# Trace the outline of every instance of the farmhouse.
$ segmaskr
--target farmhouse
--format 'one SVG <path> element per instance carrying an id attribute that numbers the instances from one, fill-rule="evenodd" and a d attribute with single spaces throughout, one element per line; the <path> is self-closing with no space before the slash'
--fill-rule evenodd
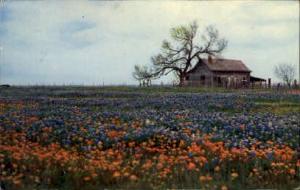
<path id="1" fill-rule="evenodd" d="M 265 81 L 266 80 L 257 78 L 249 76 L 251 72 L 243 62 L 239 60 L 225 59 L 217 58 L 219 59 L 214 59 L 209 56 L 208 59 L 202 59 L 192 70 L 188 72 L 188 74 L 185 78 L 184 84 L 188 86 L 207 86 L 230 87 L 248 87 L 251 82 L 259 80 Z"/>

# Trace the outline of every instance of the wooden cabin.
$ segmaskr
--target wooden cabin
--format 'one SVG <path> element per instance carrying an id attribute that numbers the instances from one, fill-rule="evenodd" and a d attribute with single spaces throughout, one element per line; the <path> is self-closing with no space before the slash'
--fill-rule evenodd
<path id="1" fill-rule="evenodd" d="M 196 66 L 189 72 L 184 81 L 184 85 L 189 86 L 205 86 L 226 87 L 231 87 L 236 88 L 245 87 L 249 87 L 250 83 L 250 74 L 251 72 L 243 62 L 239 60 L 227 59 L 214 59 L 208 56 L 208 59 L 202 59 L 202 61 L 198 62 Z"/>

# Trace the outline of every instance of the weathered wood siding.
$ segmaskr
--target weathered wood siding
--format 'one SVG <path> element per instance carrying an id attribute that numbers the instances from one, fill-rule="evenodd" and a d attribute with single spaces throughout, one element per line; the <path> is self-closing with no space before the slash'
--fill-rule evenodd
<path id="1" fill-rule="evenodd" d="M 204 64 L 199 64 L 195 70 L 186 77 L 185 85 L 192 86 L 212 86 L 233 87 L 240 87 L 249 86 L 250 82 L 250 72 L 245 72 L 225 71 L 212 71 Z"/>
<path id="2" fill-rule="evenodd" d="M 204 64 L 199 64 L 194 72 L 189 74 L 188 77 L 187 79 L 186 77 L 186 84 L 192 86 L 200 86 L 198 85 L 210 86 L 212 84 L 213 76 L 213 72 L 210 71 L 208 67 Z"/>

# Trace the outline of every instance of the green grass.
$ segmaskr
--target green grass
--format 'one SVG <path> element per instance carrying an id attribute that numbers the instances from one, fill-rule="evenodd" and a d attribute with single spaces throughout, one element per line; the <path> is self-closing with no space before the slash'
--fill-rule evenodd
<path id="1" fill-rule="evenodd" d="M 276 102 L 264 101 L 258 101 L 256 102 L 255 103 L 255 107 L 250 111 L 255 112 L 267 112 L 276 114 L 281 115 L 291 113 L 299 113 L 300 111 L 300 100 L 299 102 L 287 101 L 280 101 Z"/>
<path id="2" fill-rule="evenodd" d="M 56 96 L 67 95 L 71 93 L 76 93 L 84 96 L 89 93 L 91 93 L 94 95 L 98 93 L 109 92 L 135 93 L 157 94 L 166 93 L 228 93 L 241 92 L 239 93 L 246 92 L 257 92 L 259 93 L 272 91 L 269 89 L 232 89 L 216 87 L 190 87 L 168 86 L 152 86 L 148 87 L 130 86 L 12 86 L 8 88 L 0 88 L 0 96 L 20 96 L 29 95 L 33 93 L 37 95 L 45 95 L 49 94 L 49 96 L 58 95 Z"/>

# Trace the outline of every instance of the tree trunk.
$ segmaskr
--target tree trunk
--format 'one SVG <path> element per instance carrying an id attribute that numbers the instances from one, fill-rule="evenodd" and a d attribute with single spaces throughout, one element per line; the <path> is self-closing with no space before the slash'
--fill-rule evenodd
<path id="1" fill-rule="evenodd" d="M 185 76 L 185 74 L 181 74 L 179 75 L 180 83 L 179 81 L 179 86 L 182 86 L 180 87 L 184 86 Z"/>

